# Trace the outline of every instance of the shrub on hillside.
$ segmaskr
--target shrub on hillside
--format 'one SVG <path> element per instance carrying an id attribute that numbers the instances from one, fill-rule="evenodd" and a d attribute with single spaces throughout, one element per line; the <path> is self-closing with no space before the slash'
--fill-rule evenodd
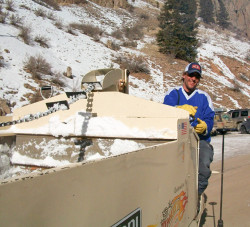
<path id="1" fill-rule="evenodd" d="M 6 12 L 0 12 L 0 23 L 4 24 L 5 23 L 7 18 L 9 14 Z"/>
<path id="2" fill-rule="evenodd" d="M 148 15 L 144 13 L 142 13 L 141 15 L 140 13 L 140 17 L 139 15 L 140 19 L 147 20 L 149 19 L 149 15 Z"/>
<path id="3" fill-rule="evenodd" d="M 72 28 L 69 24 L 65 29 L 66 32 L 72 35 L 76 35 L 73 28 Z"/>
<path id="4" fill-rule="evenodd" d="M 61 87 L 65 86 L 65 84 L 62 80 L 61 78 L 63 78 L 63 75 L 61 73 L 57 72 L 52 76 L 51 81 L 52 82 L 56 85 L 59 85 Z"/>
<path id="5" fill-rule="evenodd" d="M 246 57 L 246 60 L 249 61 L 250 61 L 250 53 L 248 53 Z"/>
<path id="6" fill-rule="evenodd" d="M 74 0 L 74 4 L 87 4 L 89 2 L 86 0 Z"/>
<path id="7" fill-rule="evenodd" d="M 39 55 L 35 57 L 34 56 L 30 56 L 24 63 L 24 70 L 28 72 L 29 73 L 31 73 L 34 78 L 41 79 L 41 76 L 44 75 L 52 75 L 51 65 L 40 55 Z"/>
<path id="8" fill-rule="evenodd" d="M 5 66 L 4 62 L 4 58 L 0 55 L 0 68 L 3 68 Z M 0 54 L 1 54 L 1 53 L 0 52 Z"/>
<path id="9" fill-rule="evenodd" d="M 241 86 L 237 79 L 233 79 L 235 80 L 232 82 L 232 85 L 231 90 L 235 92 L 241 92 L 242 87 Z"/>
<path id="10" fill-rule="evenodd" d="M 41 8 L 35 10 L 35 15 L 38 16 L 42 17 L 42 18 L 46 17 L 46 12 Z"/>
<path id="11" fill-rule="evenodd" d="M 58 29 L 62 29 L 63 28 L 63 24 L 61 19 L 55 19 L 55 23 L 54 24 Z"/>
<path id="12" fill-rule="evenodd" d="M 84 34 L 89 36 L 97 40 L 99 39 L 99 36 L 104 32 L 101 29 L 92 25 L 85 24 L 73 23 L 69 25 L 71 26 L 71 27 L 75 29 L 77 29 Z"/>
<path id="13" fill-rule="evenodd" d="M 18 36 L 22 38 L 25 44 L 26 43 L 28 46 L 30 43 L 30 39 L 31 41 L 30 36 L 31 30 L 30 28 L 25 26 L 21 26 L 20 28 L 20 32 Z"/>
<path id="14" fill-rule="evenodd" d="M 129 59 L 131 58 L 123 57 L 117 57 L 115 61 L 115 62 L 119 64 L 121 68 L 126 69 L 127 69 L 132 73 L 141 73 L 150 74 L 150 71 L 143 57 L 139 56 L 140 57 L 136 57 Z"/>
<path id="15" fill-rule="evenodd" d="M 109 40 L 107 42 L 107 47 L 111 49 L 116 51 L 119 50 L 120 50 L 120 45 L 117 43 L 113 41 Z"/>
<path id="16" fill-rule="evenodd" d="M 56 0 L 32 0 L 35 2 L 43 6 L 48 8 L 52 7 L 53 9 L 58 11 L 60 10 L 60 6 L 58 4 Z"/>
<path id="17" fill-rule="evenodd" d="M 23 4 L 21 4 L 20 7 L 21 8 L 28 10 L 30 10 L 30 9 L 27 5 Z"/>
<path id="18" fill-rule="evenodd" d="M 53 21 L 57 20 L 56 19 L 56 18 L 53 12 L 48 12 L 47 17 L 49 19 Z"/>
<path id="19" fill-rule="evenodd" d="M 9 19 L 10 19 L 10 24 L 16 27 L 19 27 L 22 22 L 22 20 L 18 15 L 12 14 Z"/>
<path id="20" fill-rule="evenodd" d="M 128 38 L 130 40 L 138 40 L 142 39 L 144 34 L 143 33 L 142 28 L 143 30 L 142 24 L 141 26 L 138 22 L 138 24 L 136 24 L 132 27 L 125 27 L 123 30 L 124 33 L 127 39 Z"/>
<path id="21" fill-rule="evenodd" d="M 48 48 L 49 47 L 48 43 L 49 39 L 40 35 L 39 35 L 35 37 L 34 41 L 40 44 L 41 47 Z"/>
<path id="22" fill-rule="evenodd" d="M 241 79 L 248 82 L 250 79 L 246 76 L 248 75 L 246 75 L 242 73 L 241 72 L 240 77 Z"/>
<path id="23" fill-rule="evenodd" d="M 111 36 L 117 39 L 122 39 L 123 38 L 123 34 L 121 30 L 119 29 L 116 30 L 111 33 Z"/>
<path id="24" fill-rule="evenodd" d="M 126 9 L 131 13 L 133 13 L 135 8 L 134 7 L 133 5 L 129 4 L 127 4 Z"/>
<path id="25" fill-rule="evenodd" d="M 14 2 L 11 0 L 7 0 L 6 3 L 6 10 L 11 11 L 15 11 L 14 8 Z"/>
<path id="26" fill-rule="evenodd" d="M 137 42 L 135 41 L 125 41 L 125 43 L 124 41 L 122 45 L 125 47 L 132 47 L 136 48 L 137 46 Z"/>

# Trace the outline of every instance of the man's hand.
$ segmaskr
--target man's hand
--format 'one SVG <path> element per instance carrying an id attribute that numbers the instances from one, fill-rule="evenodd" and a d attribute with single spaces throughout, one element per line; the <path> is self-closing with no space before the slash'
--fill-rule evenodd
<path id="1" fill-rule="evenodd" d="M 176 107 L 179 108 L 180 108 L 185 110 L 189 112 L 190 116 L 194 117 L 197 111 L 197 107 L 198 109 L 197 105 L 196 107 L 186 104 L 185 105 L 179 106 Z"/>
<path id="2" fill-rule="evenodd" d="M 207 123 L 206 125 L 205 121 L 203 121 L 198 118 L 197 119 L 198 123 L 194 128 L 197 134 L 205 134 L 207 130 Z"/>

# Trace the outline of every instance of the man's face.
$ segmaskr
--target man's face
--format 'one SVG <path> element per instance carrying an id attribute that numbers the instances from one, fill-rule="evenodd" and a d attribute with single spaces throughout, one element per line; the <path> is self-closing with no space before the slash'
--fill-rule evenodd
<path id="1" fill-rule="evenodd" d="M 185 72 L 183 75 L 183 87 L 186 92 L 191 92 L 195 90 L 199 83 L 200 79 L 200 75 L 197 73 L 193 73 L 189 74 Z"/>

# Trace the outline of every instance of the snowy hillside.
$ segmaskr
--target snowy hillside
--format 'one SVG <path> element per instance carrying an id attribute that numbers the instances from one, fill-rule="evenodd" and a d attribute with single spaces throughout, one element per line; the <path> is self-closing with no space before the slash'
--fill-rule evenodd
<path id="1" fill-rule="evenodd" d="M 181 73 L 187 63 L 179 60 L 171 59 L 161 54 L 157 50 L 155 39 L 157 24 L 150 24 L 149 28 L 144 27 L 145 33 L 144 37 L 138 40 L 134 40 L 136 47 L 125 47 L 124 42 L 127 38 L 122 34 L 122 39 L 115 38 L 113 33 L 125 27 L 130 28 L 143 18 L 143 13 L 156 19 L 159 9 L 141 0 L 129 2 L 135 7 L 134 12 L 129 12 L 123 9 L 111 9 L 101 7 L 91 2 L 82 6 L 61 6 L 59 12 L 50 7 L 45 7 L 31 0 L 15 0 L 12 11 L 6 9 L 7 3 L 1 3 L 2 9 L 1 14 L 8 13 L 5 23 L 0 23 L 0 51 L 2 66 L 0 70 L 0 81 L 1 85 L 0 98 L 7 100 L 13 109 L 28 104 L 41 85 L 50 84 L 51 76 L 44 76 L 42 81 L 37 80 L 24 70 L 24 65 L 30 57 L 43 57 L 52 67 L 53 77 L 57 76 L 64 84 L 64 88 L 56 87 L 55 90 L 71 91 L 80 89 L 80 82 L 83 75 L 92 70 L 101 68 L 120 67 L 114 60 L 119 57 L 128 57 L 133 61 L 136 56 L 141 56 L 151 73 L 146 79 L 132 72 L 130 94 L 159 102 L 162 102 L 164 95 L 168 88 L 179 83 Z M 200 86 L 210 94 L 216 106 L 223 106 L 231 108 L 249 107 L 250 86 L 249 63 L 249 43 L 233 38 L 234 34 L 208 29 L 200 24 L 199 31 L 200 46 L 199 51 L 199 60 L 203 67 L 204 78 Z M 84 34 L 72 24 L 81 24 L 94 26 L 100 29 L 100 33 L 92 37 Z M 27 45 L 19 34 L 23 27 L 29 28 L 29 42 Z M 62 75 L 69 65 L 72 69 L 74 80 L 70 79 Z M 48 48 L 39 45 L 39 39 L 45 42 Z M 116 44 L 117 49 L 108 47 L 109 43 Z M 145 18 L 145 23 L 149 23 Z"/>

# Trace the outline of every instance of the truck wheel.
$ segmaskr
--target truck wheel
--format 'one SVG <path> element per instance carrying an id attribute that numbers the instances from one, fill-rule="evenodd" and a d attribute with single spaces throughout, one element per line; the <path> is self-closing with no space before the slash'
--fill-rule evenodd
<path id="1" fill-rule="evenodd" d="M 246 128 L 245 126 L 241 126 L 240 129 L 241 134 L 246 134 L 247 133 Z"/>

